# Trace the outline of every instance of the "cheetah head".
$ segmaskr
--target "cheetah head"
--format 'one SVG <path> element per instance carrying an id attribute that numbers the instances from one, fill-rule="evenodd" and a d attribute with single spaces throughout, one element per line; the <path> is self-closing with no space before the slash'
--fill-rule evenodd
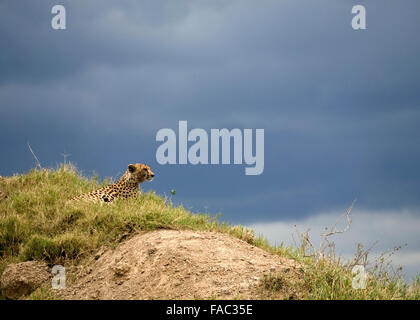
<path id="1" fill-rule="evenodd" d="M 152 181 L 154 176 L 154 174 L 149 166 L 145 164 L 135 163 L 137 164 L 129 164 L 128 167 L 126 174 L 126 181 L 134 182 L 137 183 L 141 183 L 145 181 Z"/>

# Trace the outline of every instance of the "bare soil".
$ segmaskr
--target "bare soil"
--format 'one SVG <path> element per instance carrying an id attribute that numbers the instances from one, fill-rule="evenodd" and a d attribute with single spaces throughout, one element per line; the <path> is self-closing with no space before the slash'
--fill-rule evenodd
<path id="1" fill-rule="evenodd" d="M 2 294 L 9 299 L 17 299 L 30 293 L 37 288 L 48 281 L 51 277 L 51 274 L 48 269 L 48 265 L 44 262 L 32 261 L 23 262 L 9 265 L 2 274 L 0 281 L 0 286 Z"/>
<path id="2" fill-rule="evenodd" d="M 302 278 L 301 266 L 295 261 L 269 253 L 244 241 L 223 233 L 196 231 L 159 230 L 135 235 L 122 243 L 113 250 L 109 249 L 96 257 L 91 264 L 78 271 L 73 282 L 67 280 L 67 288 L 57 293 L 60 299 L 208 299 L 212 298 L 223 299 L 250 299 L 267 298 L 267 291 L 262 284 L 263 275 L 284 275 L 288 282 Z M 289 290 L 284 298 L 291 298 Z"/>

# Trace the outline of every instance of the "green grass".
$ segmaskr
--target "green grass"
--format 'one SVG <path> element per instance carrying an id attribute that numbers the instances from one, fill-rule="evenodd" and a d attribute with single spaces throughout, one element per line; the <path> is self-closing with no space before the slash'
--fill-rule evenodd
<path id="1" fill-rule="evenodd" d="M 249 233 L 245 228 L 232 226 L 218 222 L 216 218 L 208 215 L 192 214 L 181 206 L 176 207 L 167 199 L 152 192 L 143 194 L 139 198 L 116 202 L 111 205 L 101 205 L 83 202 L 68 206 L 65 205 L 66 200 L 75 195 L 92 190 L 108 183 L 108 180 L 98 184 L 95 178 L 87 179 L 70 166 L 62 166 L 56 170 L 42 169 L 33 169 L 29 173 L 0 180 L 0 191 L 8 196 L 0 201 L 0 274 L 9 261 L 43 260 L 52 265 L 66 262 L 77 263 L 83 258 L 95 252 L 101 247 L 115 246 L 120 240 L 137 231 L 147 231 L 159 229 L 175 229 L 208 230 L 226 232 L 247 240 Z"/>
<path id="2" fill-rule="evenodd" d="M 419 279 L 410 287 L 396 279 L 370 279 L 366 290 L 355 290 L 351 288 L 352 277 L 351 270 L 339 263 L 326 260 L 318 261 L 303 256 L 298 248 L 281 246 L 273 247 L 262 237 L 255 237 L 253 231 L 241 226 L 234 226 L 219 222 L 216 217 L 205 214 L 193 214 L 181 206 L 174 206 L 170 200 L 151 192 L 142 194 L 139 198 L 116 202 L 111 205 L 103 205 L 84 203 L 69 206 L 65 205 L 66 200 L 71 197 L 109 183 L 109 181 L 98 182 L 96 177 L 86 178 L 69 165 L 63 165 L 56 169 L 33 169 L 29 173 L 15 176 L 0 180 L 0 275 L 9 263 L 32 260 L 43 260 L 50 264 L 77 265 L 88 261 L 98 250 L 114 246 L 135 232 L 162 229 L 183 229 L 216 231 L 230 234 L 275 254 L 295 259 L 303 264 L 301 280 L 289 279 L 279 275 L 269 275 L 261 283 L 261 298 L 275 298 L 277 293 L 283 293 L 282 297 L 313 299 L 419 299 Z M 40 289 L 30 296 L 33 298 L 52 298 L 50 292 Z"/>

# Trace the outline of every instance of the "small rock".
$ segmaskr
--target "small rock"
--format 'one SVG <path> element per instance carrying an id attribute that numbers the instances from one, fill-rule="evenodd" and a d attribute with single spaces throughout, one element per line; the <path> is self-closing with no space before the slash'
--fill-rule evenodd
<path id="1" fill-rule="evenodd" d="M 94 258 L 96 260 L 98 260 L 101 256 L 102 253 L 97 253 Z"/>
<path id="2" fill-rule="evenodd" d="M 156 248 L 152 248 L 148 250 L 148 254 L 150 255 L 154 254 L 157 250 Z"/>
<path id="3" fill-rule="evenodd" d="M 131 267 L 126 263 L 120 262 L 113 267 L 113 269 L 115 276 L 120 277 L 124 276 L 126 274 L 130 271 Z"/>

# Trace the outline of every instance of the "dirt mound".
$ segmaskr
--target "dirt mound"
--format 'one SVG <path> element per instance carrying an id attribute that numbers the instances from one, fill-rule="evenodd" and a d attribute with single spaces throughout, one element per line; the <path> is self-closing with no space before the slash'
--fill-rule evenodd
<path id="1" fill-rule="evenodd" d="M 289 277 L 301 278 L 300 265 L 293 260 L 273 255 L 263 250 L 238 239 L 222 233 L 190 231 L 161 230 L 136 235 L 126 241 L 113 250 L 108 250 L 101 255 L 85 270 L 77 276 L 77 280 L 66 289 L 59 292 L 59 297 L 66 299 L 206 299 L 210 298 L 227 299 L 251 299 L 258 298 L 261 293 L 261 279 L 268 274 L 283 274 Z"/>
<path id="2" fill-rule="evenodd" d="M 4 296 L 10 299 L 17 299 L 32 292 L 34 290 L 46 282 L 51 278 L 47 264 L 43 262 L 31 261 L 26 262 L 11 264 L 6 268 L 1 277 L 0 284 L 1 289 Z"/>

